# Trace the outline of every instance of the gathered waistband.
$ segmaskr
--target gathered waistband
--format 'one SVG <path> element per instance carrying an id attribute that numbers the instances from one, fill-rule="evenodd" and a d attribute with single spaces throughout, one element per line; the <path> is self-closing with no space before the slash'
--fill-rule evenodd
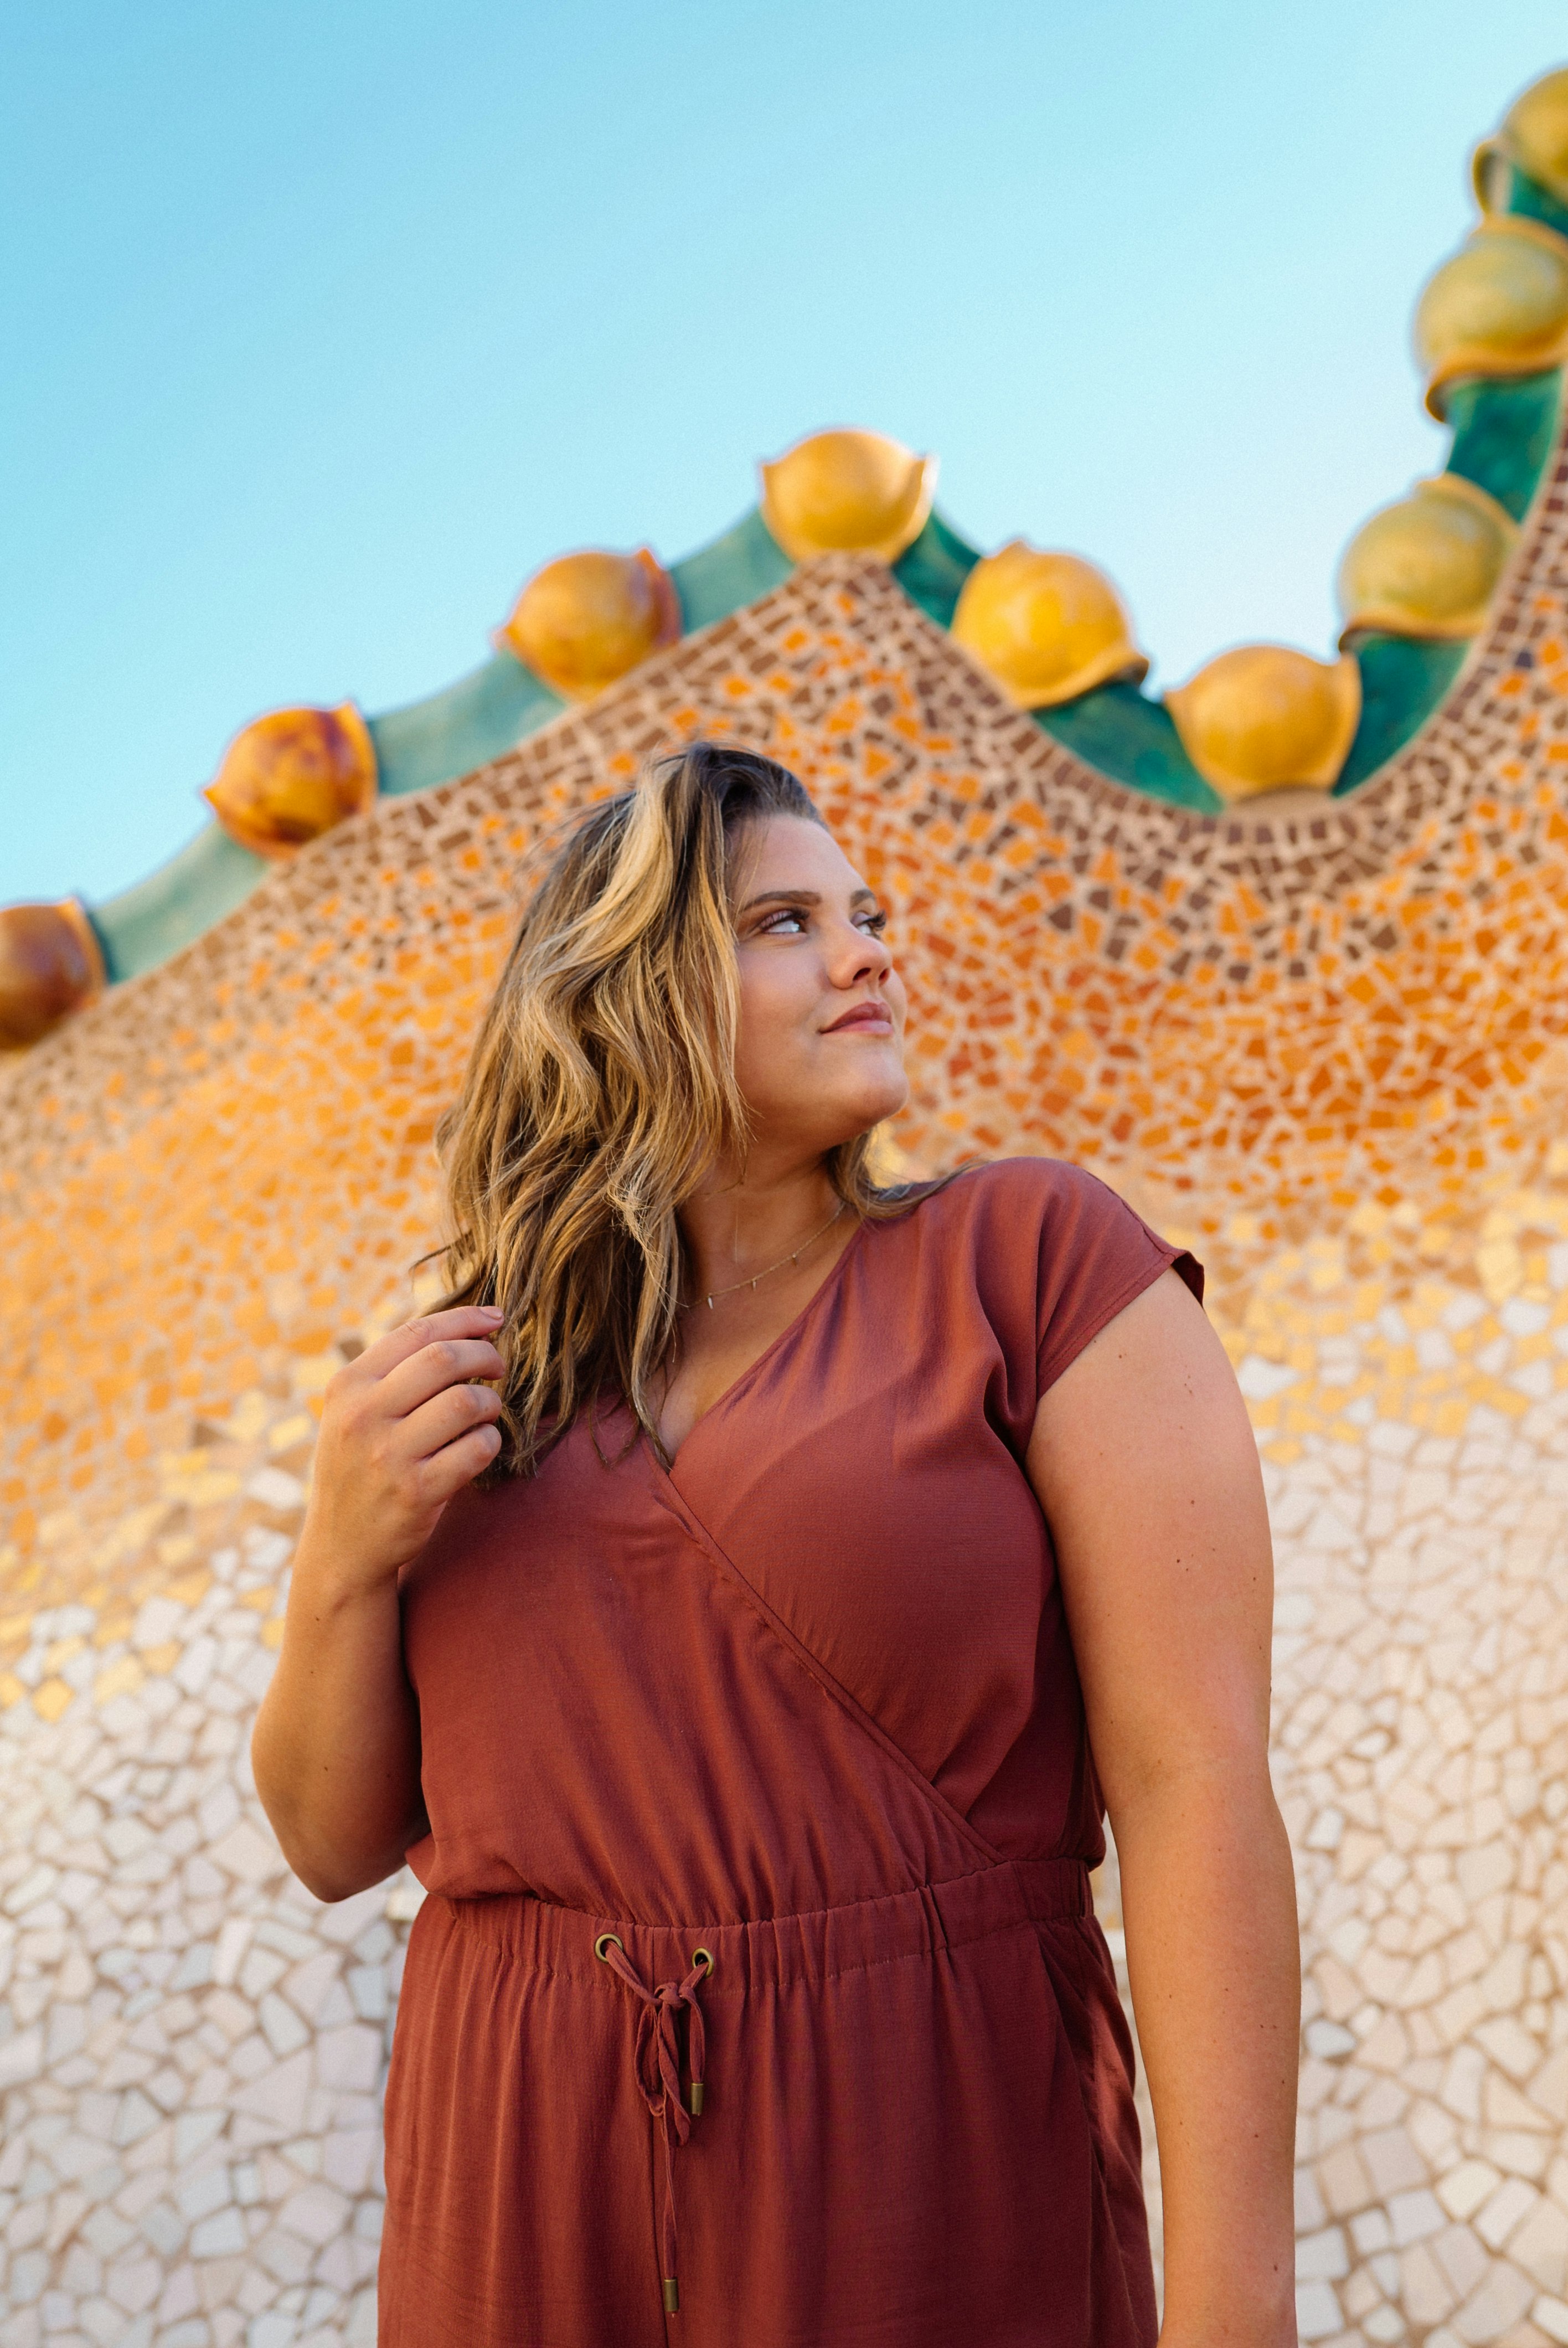
<path id="1" fill-rule="evenodd" d="M 731 2025 L 743 2030 L 752 2013 L 744 2001 L 794 1987 L 817 1994 L 837 1981 L 886 1964 L 920 1960 L 938 1965 L 947 1953 L 1004 1934 L 1090 1917 L 1089 1868 L 1081 1859 L 998 1862 L 953 1879 L 813 1910 L 726 1923 L 700 1920 L 676 1925 L 654 1925 L 515 1893 L 459 1900 L 436 1894 L 422 1914 L 446 1913 L 457 1931 L 526 1974 L 593 1982 L 596 2000 L 611 1992 L 626 2009 L 630 2065 L 663 2153 L 657 2230 L 660 2302 L 667 2317 L 680 2312 L 676 2160 L 702 2122 L 708 2038 L 703 2008 L 733 2000 Z"/>
<path id="2" fill-rule="evenodd" d="M 712 1979 L 704 1997 L 768 1985 L 817 1984 L 883 1962 L 953 1949 L 1023 1926 L 1088 1917 L 1092 1908 L 1087 1864 L 1079 1859 L 1000 1862 L 948 1880 L 823 1909 L 731 1923 L 644 1924 L 612 1913 L 577 1910 L 525 1894 L 444 1900 L 456 1923 L 509 1961 L 532 1970 L 590 1979 L 600 1972 L 593 1944 L 602 1931 L 619 1934 L 628 1955 L 651 1979 L 684 1974 L 698 1944 L 712 1952 Z"/>

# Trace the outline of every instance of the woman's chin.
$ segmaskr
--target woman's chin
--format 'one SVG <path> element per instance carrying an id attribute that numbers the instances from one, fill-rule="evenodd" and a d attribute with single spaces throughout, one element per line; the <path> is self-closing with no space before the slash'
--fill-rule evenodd
<path id="1" fill-rule="evenodd" d="M 794 1151 L 802 1148 L 822 1154 L 851 1142 L 898 1113 L 909 1099 L 910 1085 L 901 1065 L 879 1071 L 865 1070 L 854 1085 L 825 1086 L 803 1099 L 800 1096 L 748 1100 L 755 1139 Z"/>
<path id="2" fill-rule="evenodd" d="M 866 1087 L 852 1105 L 846 1103 L 843 1139 L 846 1141 L 858 1138 L 896 1115 L 907 1105 L 911 1091 L 908 1080 L 900 1068 L 897 1076 L 877 1086 Z"/>

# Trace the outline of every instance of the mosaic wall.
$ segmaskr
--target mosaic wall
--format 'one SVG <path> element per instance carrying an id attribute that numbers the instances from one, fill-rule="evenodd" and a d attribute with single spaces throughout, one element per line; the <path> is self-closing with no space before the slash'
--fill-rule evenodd
<path id="1" fill-rule="evenodd" d="M 1276 1776 L 1298 1856 L 1307 1974 L 1299 2176 L 1301 2325 L 1308 2341 L 1568 2342 L 1568 504 L 1559 467 L 1475 658 L 1434 726 L 1354 800 L 1276 802 L 1215 822 L 1101 782 L 1015 713 L 876 564 L 828 559 L 462 783 L 377 808 L 305 852 L 181 958 L 118 991 L 12 1066 L 0 1086 L 0 2240 L 5 2251 L 0 2348 L 316 2348 L 373 2340 L 380 2081 L 415 1888 L 407 1879 L 329 1910 L 289 1879 L 252 1795 L 245 1743 L 273 1658 L 321 1393 L 336 1365 L 407 1312 L 436 1209 L 430 1138 L 508 932 L 523 860 L 543 826 L 631 775 L 648 750 L 703 727 L 765 746 L 807 777 L 850 850 L 889 898 L 911 993 L 917 1094 L 891 1147 L 917 1169 L 976 1152 L 1050 1151 L 1092 1164 L 1211 1265 L 1213 1306 L 1254 1412 L 1278 1538 Z"/>

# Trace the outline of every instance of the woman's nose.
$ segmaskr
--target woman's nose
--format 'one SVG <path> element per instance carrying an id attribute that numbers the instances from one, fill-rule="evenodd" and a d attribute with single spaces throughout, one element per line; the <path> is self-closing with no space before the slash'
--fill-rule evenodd
<path id="1" fill-rule="evenodd" d="M 891 954 L 882 939 L 854 923 L 846 926 L 842 946 L 834 958 L 834 977 L 836 983 L 845 985 L 864 983 L 869 979 L 880 983 L 892 970 Z"/>

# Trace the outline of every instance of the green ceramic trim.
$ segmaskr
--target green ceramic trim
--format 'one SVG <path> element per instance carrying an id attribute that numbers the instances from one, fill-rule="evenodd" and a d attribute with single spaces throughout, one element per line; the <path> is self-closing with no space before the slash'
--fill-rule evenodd
<path id="1" fill-rule="evenodd" d="M 1465 478 L 1489 492 L 1515 520 L 1522 522 L 1554 446 L 1564 376 L 1562 368 L 1506 380 L 1461 379 L 1445 386 L 1446 417 L 1455 434 L 1446 470 Z"/>
<path id="2" fill-rule="evenodd" d="M 568 706 L 507 651 L 498 651 L 472 673 L 427 698 L 369 719 L 382 793 L 398 796 L 434 788 L 503 755 Z M 149 877 L 90 910 L 111 981 L 122 981 L 165 961 L 236 908 L 270 868 L 213 823 Z M 1164 705 L 1120 683 L 1035 716 L 1041 729 L 1096 771 L 1149 797 L 1208 815 L 1223 811 L 1224 803 L 1191 764 Z M 1517 519 L 1523 519 L 1554 445 L 1565 378 L 1563 369 L 1512 381 L 1458 383 L 1447 395 L 1454 438 L 1448 468 L 1486 489 Z M 1363 678 L 1363 715 L 1336 794 L 1350 791 L 1402 747 L 1440 704 L 1469 648 L 1370 634 L 1355 646 Z M 671 566 L 686 635 L 726 618 L 785 582 L 794 568 L 754 508 L 718 539 Z M 980 556 L 941 514 L 934 510 L 920 534 L 892 569 L 910 600 L 938 625 L 949 627 L 962 583 Z M 1568 210 L 1516 170 L 1507 208 L 1568 232 Z"/>
<path id="3" fill-rule="evenodd" d="M 1457 382 L 1447 388 L 1447 411 L 1455 434 L 1447 469 L 1482 487 L 1519 521 L 1523 521 L 1556 442 L 1564 379 L 1562 369 L 1512 380 Z M 1338 798 L 1355 789 L 1403 748 L 1437 711 L 1456 680 L 1471 647 L 1467 642 L 1409 639 L 1370 631 L 1349 646 L 1358 659 L 1362 676 L 1363 705 L 1356 736 L 1333 794 Z"/>
<path id="4" fill-rule="evenodd" d="M 1114 683 L 1070 702 L 1032 713 L 1040 728 L 1100 773 L 1167 803 L 1209 814 L 1224 812 L 1225 803 L 1192 764 L 1166 706 L 1127 683 Z"/>
<path id="5" fill-rule="evenodd" d="M 88 911 L 89 917 L 104 951 L 107 974 L 111 983 L 128 979 L 163 963 L 237 907 L 271 869 L 266 860 L 236 843 L 214 820 L 147 879 Z"/>
<path id="6" fill-rule="evenodd" d="M 434 695 L 366 720 L 377 755 L 379 791 L 400 797 L 454 779 L 514 747 L 569 705 L 505 649 Z M 108 976 L 116 983 L 157 967 L 237 907 L 271 868 L 266 860 L 238 846 L 214 821 L 150 877 L 92 908 L 89 916 L 104 947 Z M 794 570 L 754 510 L 722 537 L 672 567 L 686 634 L 743 608 L 785 581 Z"/>
<path id="7" fill-rule="evenodd" d="M 684 633 L 692 633 L 735 613 L 786 582 L 794 567 L 767 530 L 759 510 L 753 508 L 726 533 L 671 567 L 682 607 Z"/>
<path id="8" fill-rule="evenodd" d="M 507 651 L 500 650 L 480 667 L 435 695 L 366 721 L 377 755 L 379 789 L 384 795 L 399 796 L 434 787 L 496 758 L 559 713 L 568 705 Z"/>
<path id="9" fill-rule="evenodd" d="M 961 537 L 938 510 L 933 510 L 919 535 L 893 566 L 894 575 L 911 600 L 941 628 L 949 628 L 963 582 L 980 558 L 979 551 Z"/>
<path id="10" fill-rule="evenodd" d="M 1337 798 L 1351 791 L 1401 749 L 1439 706 L 1455 680 L 1470 651 L 1469 642 L 1412 639 L 1370 631 L 1349 646 L 1358 659 L 1362 681 L 1362 712 L 1347 761 L 1332 791 Z"/>
<path id="11" fill-rule="evenodd" d="M 1192 765 L 1164 705 L 1126 684 L 1112 684 L 1066 704 L 1031 713 L 1041 729 L 1098 772 L 1153 798 L 1207 813 L 1220 811 L 1225 804 Z M 919 608 L 943 628 L 950 627 L 960 588 L 980 554 L 934 510 L 920 536 L 893 567 L 895 576 Z"/>
<path id="12" fill-rule="evenodd" d="M 488 761 L 544 724 L 566 705 L 509 654 L 503 652 L 453 685 L 420 702 L 366 721 L 377 753 L 379 786 L 384 795 L 404 795 L 431 787 Z M 117 983 L 159 965 L 237 907 L 271 869 L 267 861 L 236 843 L 213 821 L 148 879 L 91 908 L 89 916 L 104 949 L 108 976 Z"/>
<path id="13" fill-rule="evenodd" d="M 1512 163 L 1508 191 L 1501 209 L 1511 214 L 1535 220 L 1568 237 L 1568 204 Z"/>

